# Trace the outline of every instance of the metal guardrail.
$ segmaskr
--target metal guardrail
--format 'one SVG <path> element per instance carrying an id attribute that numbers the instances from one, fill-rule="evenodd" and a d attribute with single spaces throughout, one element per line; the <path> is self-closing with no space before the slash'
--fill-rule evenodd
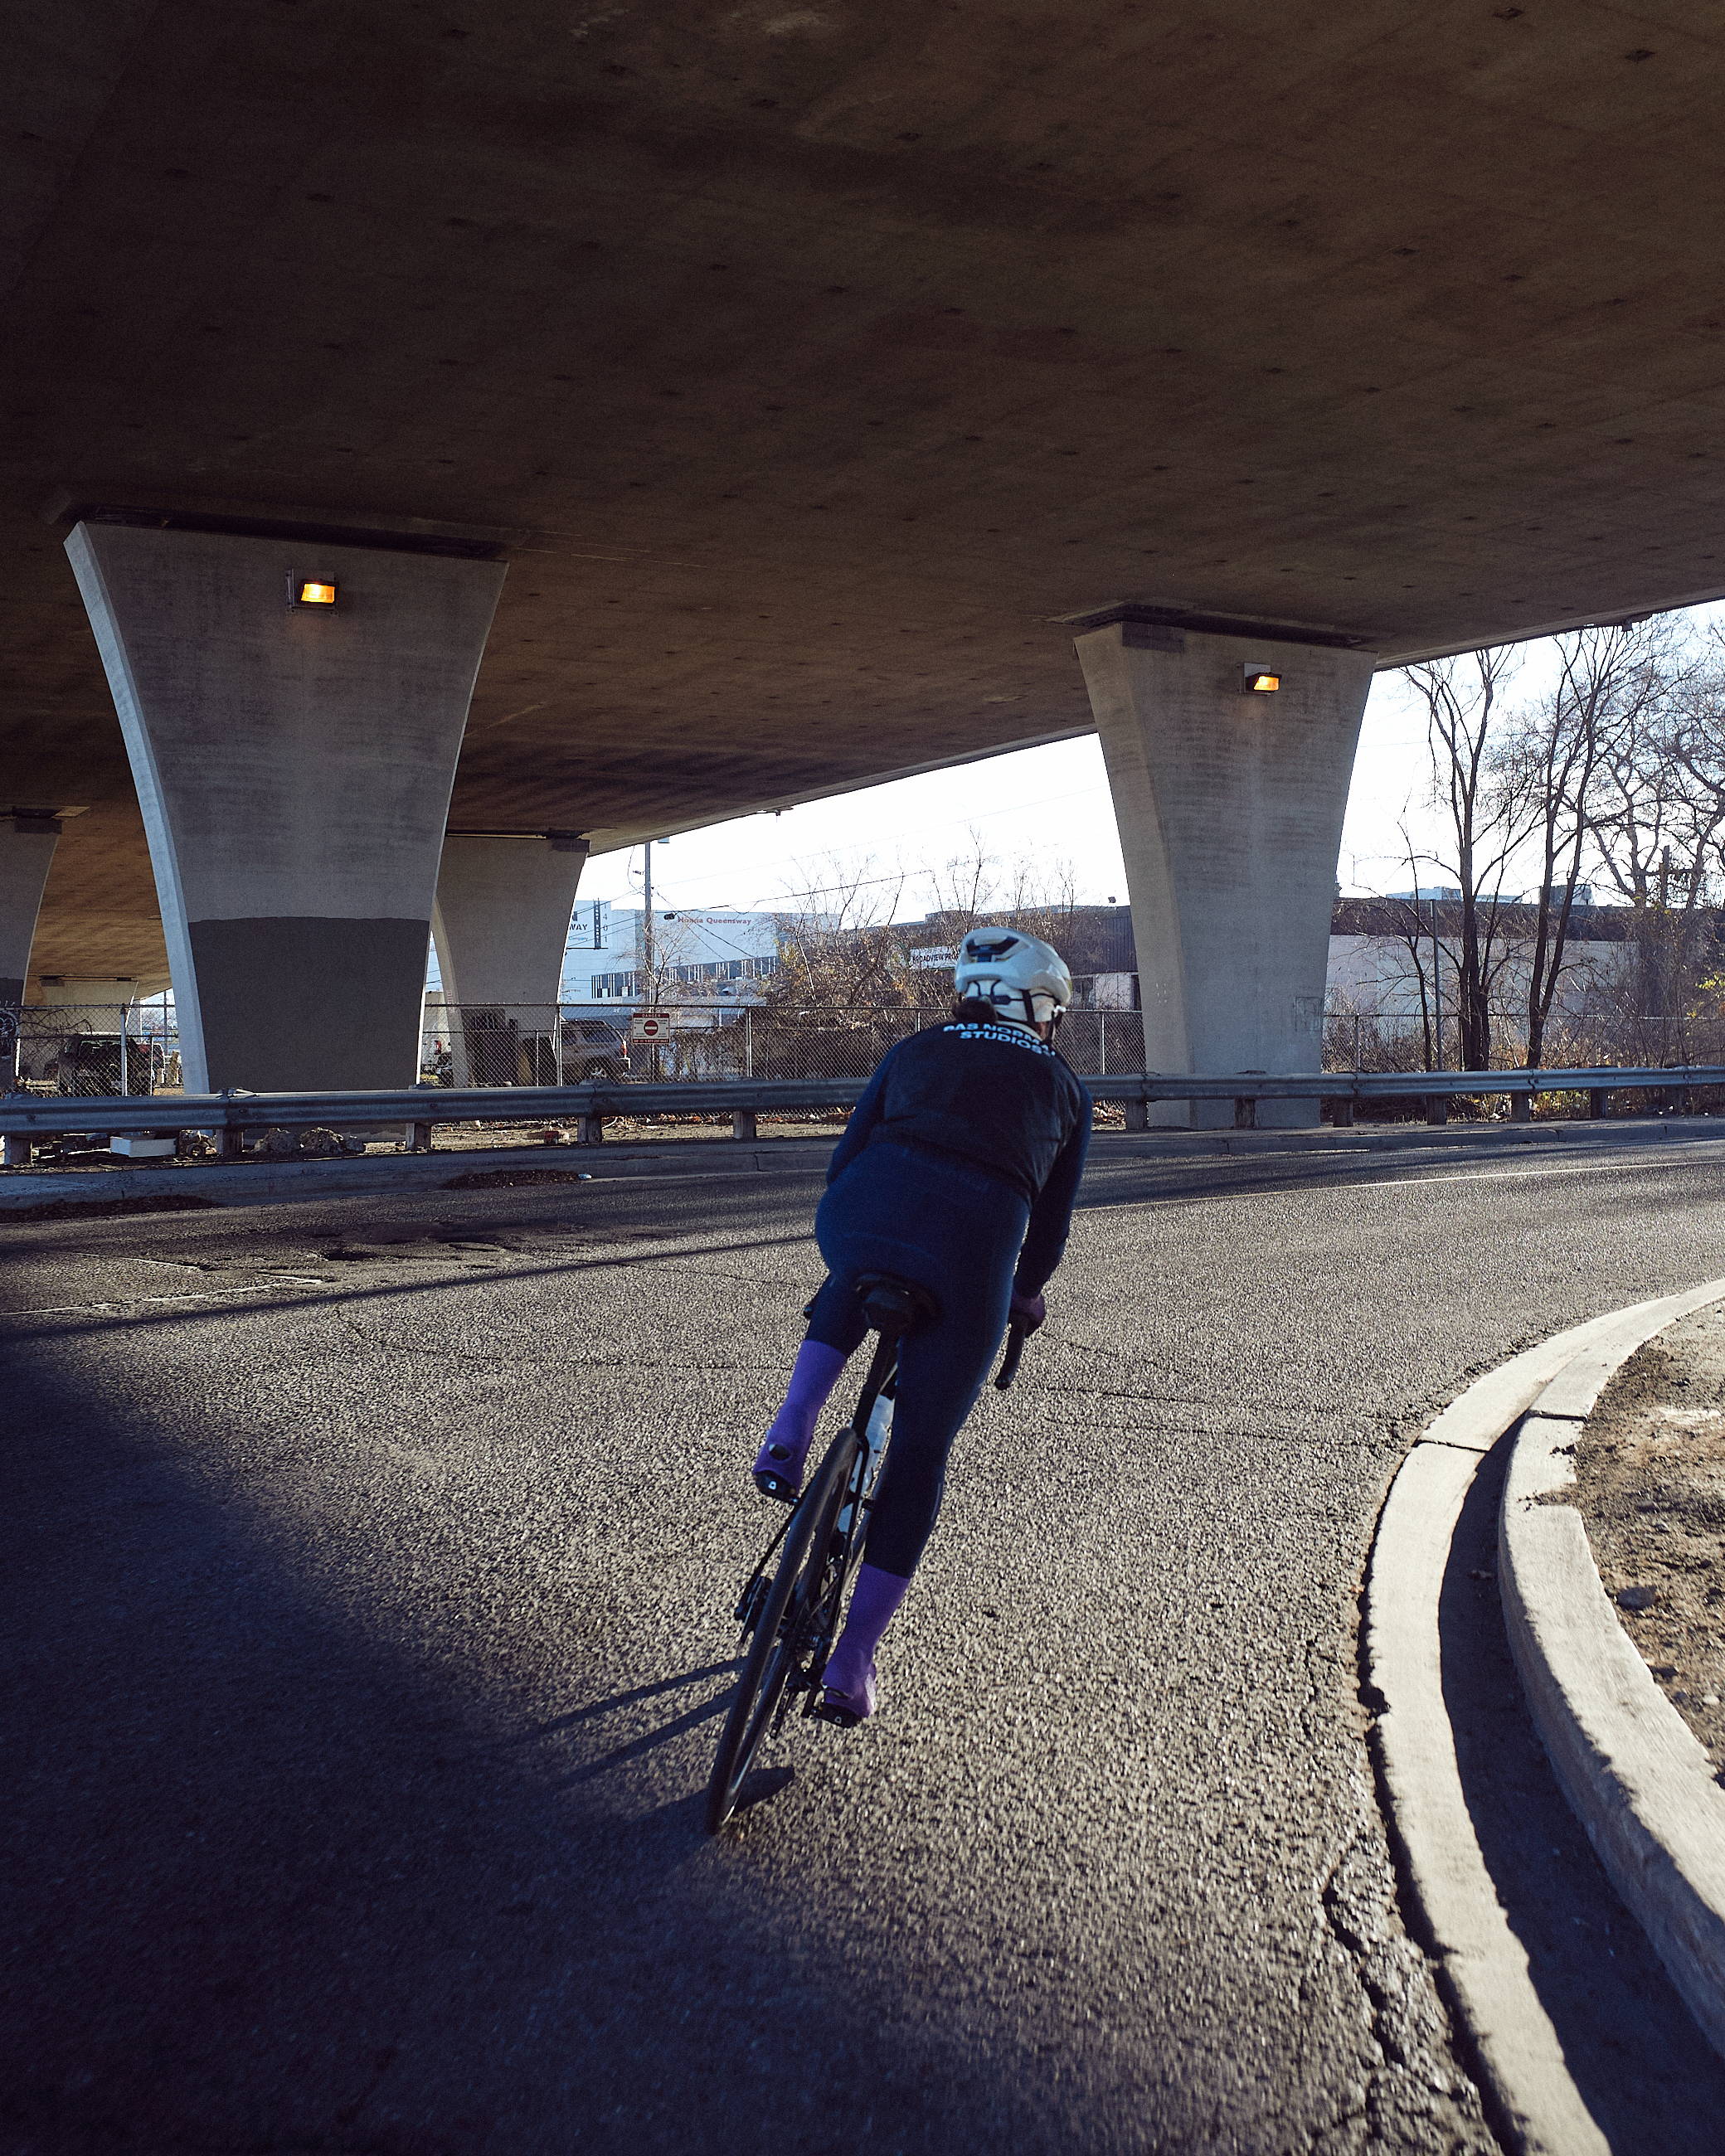
<path id="1" fill-rule="evenodd" d="M 734 1137 L 752 1139 L 759 1116 L 853 1106 L 865 1081 L 841 1078 L 719 1081 L 537 1087 L 450 1089 L 423 1086 L 398 1091 L 75 1098 L 0 1095 L 0 1128 L 7 1165 L 27 1164 L 33 1139 L 61 1135 L 172 1135 L 186 1130 L 213 1134 L 223 1157 L 239 1158 L 246 1135 L 272 1128 L 407 1129 L 408 1150 L 429 1151 L 434 1124 L 574 1122 L 582 1142 L 599 1142 L 605 1118 L 730 1112 Z M 1357 1104 L 1395 1099 L 1423 1099 L 1429 1122 L 1445 1122 L 1449 1101 L 1461 1096 L 1507 1095 L 1516 1112 L 1526 1115 L 1536 1092 L 1584 1092 L 1590 1117 L 1603 1115 L 1613 1092 L 1725 1086 L 1725 1065 L 1490 1071 L 1107 1075 L 1085 1081 L 1096 1100 L 1125 1106 L 1128 1127 L 1143 1128 L 1150 1103 L 1165 1101 L 1232 1100 L 1236 1126 L 1251 1127 L 1261 1101 L 1322 1099 L 1336 1102 L 1339 1120 L 1350 1122 Z"/>

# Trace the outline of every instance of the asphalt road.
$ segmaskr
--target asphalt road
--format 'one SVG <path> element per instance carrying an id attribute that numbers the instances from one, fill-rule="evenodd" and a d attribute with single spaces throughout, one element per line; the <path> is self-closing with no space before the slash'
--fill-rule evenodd
<path id="1" fill-rule="evenodd" d="M 6 1946 L 4 2147 L 15 2156 L 117 2151 L 518 2156 L 573 2150 L 976 2152 L 1485 2150 L 1495 2146 L 1396 1897 L 1364 1745 L 1353 1630 L 1360 1573 L 1384 1487 L 1422 1419 L 1475 1372 L 1598 1311 L 1725 1272 L 1725 1143 L 1209 1161 L 1190 1168 L 1110 1158 L 1104 1141 L 1042 1334 L 1012 1395 L 988 1395 L 958 1452 L 942 1529 L 883 1661 L 884 1711 L 865 1732 L 794 1729 L 732 1835 L 703 1837 L 701 1793 L 737 1645 L 727 1607 L 773 1518 L 744 1476 L 818 1275 L 808 1176 L 614 1182 L 4 1228 L 8 1746 L 23 1763 Z"/>

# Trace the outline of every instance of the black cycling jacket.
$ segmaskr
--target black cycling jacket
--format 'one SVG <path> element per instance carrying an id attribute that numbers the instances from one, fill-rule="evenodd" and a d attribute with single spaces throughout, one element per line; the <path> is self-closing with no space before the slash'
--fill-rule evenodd
<path id="1" fill-rule="evenodd" d="M 1089 1139 L 1091 1104 L 1087 1091 L 1056 1051 L 1019 1025 L 954 1020 L 917 1032 L 887 1052 L 868 1083 L 831 1158 L 829 1184 L 872 1142 L 883 1141 L 928 1147 L 963 1160 L 1007 1181 L 1027 1199 L 1032 1213 L 1014 1278 L 1019 1292 L 1034 1296 L 1053 1273 L 1063 1254 Z"/>

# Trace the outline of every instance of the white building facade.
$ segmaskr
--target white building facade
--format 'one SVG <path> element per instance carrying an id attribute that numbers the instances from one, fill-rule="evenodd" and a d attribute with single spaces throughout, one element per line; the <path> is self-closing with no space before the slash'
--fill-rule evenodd
<path id="1" fill-rule="evenodd" d="M 648 982 L 644 911 L 596 900 L 577 904 L 563 973 L 562 998 L 564 1004 L 598 1009 L 614 1004 L 635 1005 L 655 998 L 662 1004 L 747 1004 L 758 999 L 761 984 L 778 966 L 780 917 L 767 911 L 654 910 L 652 978 Z"/>

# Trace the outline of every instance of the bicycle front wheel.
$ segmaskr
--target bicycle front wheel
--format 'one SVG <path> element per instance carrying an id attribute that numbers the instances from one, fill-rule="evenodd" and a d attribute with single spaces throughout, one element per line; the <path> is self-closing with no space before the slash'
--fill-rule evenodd
<path id="1" fill-rule="evenodd" d="M 778 1567 L 756 1620 L 752 1644 L 727 1717 L 708 1787 L 707 1831 L 717 1834 L 734 1811 L 738 1796 L 802 1655 L 826 1588 L 837 1522 L 860 1445 L 854 1429 L 847 1428 L 835 1439 L 801 1498 L 788 1528 Z"/>

